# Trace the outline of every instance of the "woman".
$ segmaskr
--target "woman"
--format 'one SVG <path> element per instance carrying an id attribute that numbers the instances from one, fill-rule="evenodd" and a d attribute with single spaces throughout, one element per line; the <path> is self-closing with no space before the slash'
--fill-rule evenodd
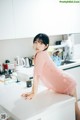
<path id="1" fill-rule="evenodd" d="M 76 87 L 76 83 L 74 79 L 73 81 L 73 77 L 72 79 L 68 74 L 64 73 L 64 71 L 60 70 L 55 64 L 52 60 L 47 52 L 47 50 L 49 46 L 49 37 L 45 34 L 39 33 L 41 34 L 36 35 L 34 38 L 33 42 L 33 46 L 36 52 L 34 60 L 34 77 L 32 91 L 31 93 L 25 93 L 21 95 L 26 99 L 30 99 L 29 100 L 33 98 L 37 93 L 38 88 L 39 80 L 43 80 L 42 81 L 46 87 L 56 92 L 57 93 L 65 94 L 67 95 L 74 96 L 76 99 L 75 106 L 76 118 L 77 116 L 76 120 L 80 120 L 80 113 L 77 102 Z"/>

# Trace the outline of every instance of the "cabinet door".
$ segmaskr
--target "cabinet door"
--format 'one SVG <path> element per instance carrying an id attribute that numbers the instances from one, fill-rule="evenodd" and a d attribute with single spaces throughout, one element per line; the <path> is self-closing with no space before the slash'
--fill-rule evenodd
<path id="1" fill-rule="evenodd" d="M 80 99 L 80 66 L 78 66 L 68 69 L 66 69 L 65 72 L 66 72 L 72 76 L 76 82 L 77 84 L 77 91 L 78 99 Z"/>
<path id="2" fill-rule="evenodd" d="M 79 32 L 80 28 L 80 19 L 79 14 L 80 8 L 71 4 L 65 4 L 58 2 L 60 1 L 46 0 L 17 0 L 13 0 L 14 14 L 15 18 L 16 32 L 16 36 L 17 38 L 22 37 L 33 37 L 38 33 L 42 32 L 47 34 L 50 35 L 67 34 L 72 33 Z"/>
<path id="3" fill-rule="evenodd" d="M 33 0 L 13 0 L 13 7 L 14 15 L 16 30 L 16 38 L 17 38 L 32 37 L 33 35 L 35 30 L 33 29 L 34 19 L 33 18 L 34 14 L 33 16 L 34 10 L 34 5 L 35 1 Z"/>
<path id="4" fill-rule="evenodd" d="M 68 103 L 67 102 L 64 104 L 57 107 L 55 107 L 55 105 L 51 108 L 48 110 L 47 109 L 47 113 L 46 111 L 44 115 L 43 113 L 43 119 L 40 120 L 75 120 L 75 108 L 74 110 L 75 106 L 75 103 L 74 103 L 71 101 L 72 102 Z M 65 109 L 64 107 L 65 105 Z"/>
<path id="5" fill-rule="evenodd" d="M 0 0 L 0 40 L 5 39 L 15 38 L 14 37 L 14 26 L 13 17 L 13 13 L 12 0 Z"/>
<path id="6" fill-rule="evenodd" d="M 16 38 L 33 37 L 38 33 L 42 32 L 47 34 L 50 35 L 66 34 L 71 33 L 78 33 L 80 30 L 80 19 L 79 15 L 80 7 L 72 5 L 59 3 L 59 1 L 47 0 L 41 1 L 43 0 L 0 0 L 0 39 L 4 39 L 15 38 L 16 35 Z"/>
<path id="7" fill-rule="evenodd" d="M 74 110 L 75 106 L 75 101 L 73 100 L 69 100 L 65 102 L 65 101 L 62 102 L 58 104 L 57 102 L 57 104 L 53 104 L 53 105 L 47 108 L 47 107 L 46 105 L 46 110 L 39 114 L 30 119 L 27 120 L 75 120 L 75 108 Z M 64 107 L 65 105 L 65 109 Z"/>

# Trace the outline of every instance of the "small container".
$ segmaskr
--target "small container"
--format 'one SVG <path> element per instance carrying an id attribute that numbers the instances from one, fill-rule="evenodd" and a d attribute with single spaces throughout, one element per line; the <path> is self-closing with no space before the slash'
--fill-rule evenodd
<path id="1" fill-rule="evenodd" d="M 26 86 L 28 87 L 32 87 L 32 82 L 33 81 L 29 80 L 27 81 L 26 82 Z"/>
<path id="2" fill-rule="evenodd" d="M 3 70 L 8 69 L 8 64 L 7 63 L 3 63 Z"/>
<path id="3" fill-rule="evenodd" d="M 61 40 L 57 41 L 54 43 L 57 45 L 61 45 Z"/>

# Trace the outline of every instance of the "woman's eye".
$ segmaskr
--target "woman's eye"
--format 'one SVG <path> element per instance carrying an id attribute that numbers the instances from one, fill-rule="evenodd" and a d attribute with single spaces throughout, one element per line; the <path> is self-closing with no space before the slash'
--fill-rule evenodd
<path id="1" fill-rule="evenodd" d="M 42 41 L 41 44 L 43 44 Z"/>
<path id="2" fill-rule="evenodd" d="M 43 44 L 43 42 L 39 41 L 40 44 Z"/>
<path id="3" fill-rule="evenodd" d="M 44 43 L 41 41 L 35 41 L 34 44 L 39 44 L 37 43 L 42 44 Z"/>
<path id="4" fill-rule="evenodd" d="M 34 44 L 38 43 L 36 42 L 35 40 Z"/>

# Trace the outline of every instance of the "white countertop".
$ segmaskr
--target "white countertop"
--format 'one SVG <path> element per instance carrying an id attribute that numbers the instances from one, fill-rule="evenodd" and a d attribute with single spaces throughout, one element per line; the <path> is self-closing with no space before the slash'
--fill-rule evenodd
<path id="1" fill-rule="evenodd" d="M 80 65 L 80 61 L 76 61 L 73 63 L 67 64 L 59 66 L 60 69 L 65 69 L 78 66 Z"/>
<path id="2" fill-rule="evenodd" d="M 26 74 L 27 76 L 27 78 L 32 77 L 33 77 L 33 72 L 34 66 L 27 68 L 26 68 L 22 66 L 17 66 L 16 69 L 17 73 L 21 73 L 19 75 L 22 73 L 24 77 L 25 77 Z M 80 66 L 80 61 L 75 61 L 77 62 L 72 63 L 59 66 L 58 68 L 63 69 L 63 70 L 66 69 L 73 67 Z M 25 78 L 24 78 L 24 79 L 25 79 Z"/>
<path id="3" fill-rule="evenodd" d="M 15 83 L 15 80 L 14 82 L 3 84 L 4 83 L 0 83 L 0 105 L 4 108 L 9 112 L 11 116 L 15 118 L 14 120 L 26 120 L 31 117 L 35 116 L 35 115 L 40 113 L 51 107 L 53 105 L 55 106 L 63 104 L 68 101 L 70 101 L 74 99 L 69 96 L 65 95 L 55 94 L 54 93 L 47 90 L 47 89 L 40 85 L 39 87 L 39 91 L 38 95 L 31 100 L 23 100 L 25 99 L 21 97 L 21 94 L 25 92 L 31 91 L 31 88 L 26 88 L 26 83 L 24 82 Z M 28 75 L 29 77 L 33 76 L 33 71 L 34 67 L 26 68 L 28 69 L 21 67 L 23 66 L 18 66 L 17 71 L 23 72 L 23 73 Z M 60 69 L 64 69 L 72 67 L 80 66 L 80 61 L 77 61 L 77 62 L 70 64 L 64 65 L 59 67 Z"/>
<path id="4" fill-rule="evenodd" d="M 13 118 L 14 116 L 15 120 L 26 120 L 30 118 L 31 117 L 35 116 L 35 115 L 40 113 L 51 107 L 53 105 L 55 106 L 53 107 L 58 106 L 65 103 L 69 101 L 71 101 L 75 98 L 66 95 L 56 94 L 55 94 L 52 92 L 41 86 L 39 88 L 39 93 L 31 100 L 26 100 L 23 98 L 21 96 L 22 93 L 26 92 L 31 90 L 31 88 L 26 88 L 26 86 L 24 82 L 21 82 L 17 83 L 13 83 L 5 85 L 6 84 L 0 84 L 0 105 L 4 107 L 5 109 L 9 111 Z"/>
<path id="5" fill-rule="evenodd" d="M 72 67 L 80 65 L 80 60 L 72 60 L 70 61 L 74 61 L 74 63 L 66 64 L 59 66 L 57 66 L 61 69 L 69 68 Z M 28 73 L 28 74 L 32 74 L 32 73 L 34 66 L 28 68 L 21 66 L 17 66 L 16 69 L 16 71 L 22 70 L 24 73 L 25 69 Z M 29 73 L 29 71 L 30 71 L 30 72 Z"/>

